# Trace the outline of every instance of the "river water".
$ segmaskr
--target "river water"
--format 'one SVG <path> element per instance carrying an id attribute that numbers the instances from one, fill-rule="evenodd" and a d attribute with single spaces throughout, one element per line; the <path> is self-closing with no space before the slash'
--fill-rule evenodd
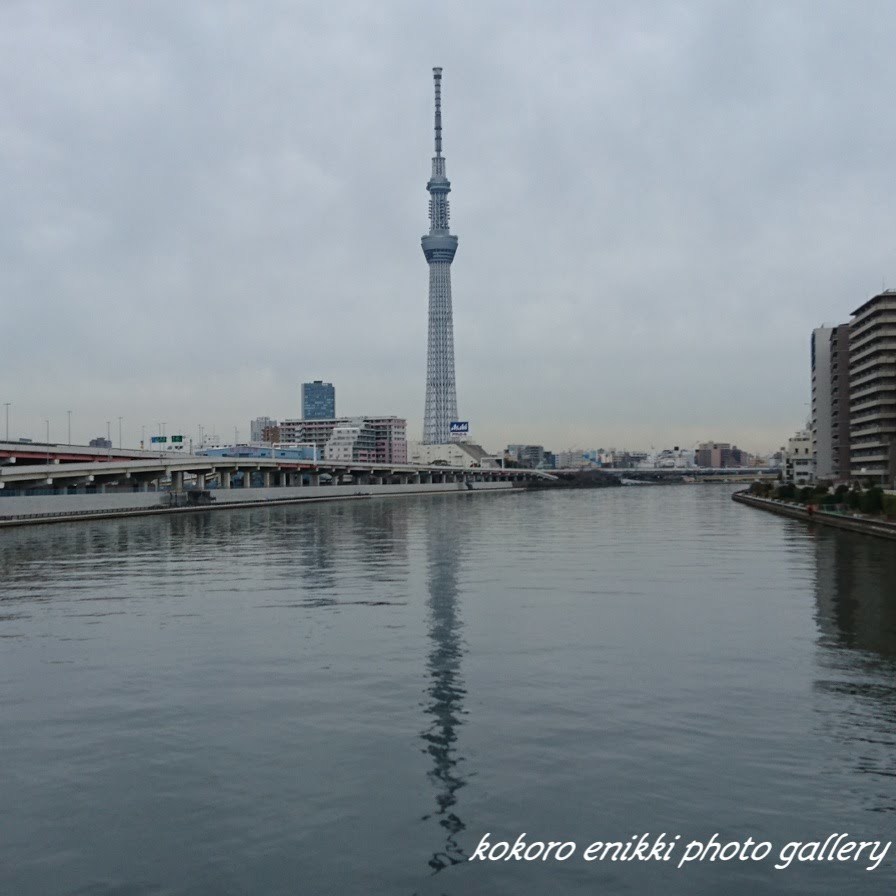
<path id="1" fill-rule="evenodd" d="M 0 532 L 0 892 L 14 896 L 352 894 L 636 894 L 893 893 L 896 875 L 896 549 L 886 541 L 807 526 L 731 502 L 732 486 L 693 485 L 521 494 L 471 494 L 371 500 L 37 527 Z M 875 871 L 865 861 L 802 861 L 776 871 L 782 847 L 844 833 L 858 841 L 895 841 Z M 482 839 L 513 842 L 523 832 L 527 841 L 572 841 L 577 852 L 565 861 L 470 861 Z M 591 842 L 623 841 L 642 834 L 680 836 L 669 861 L 583 861 Z M 772 853 L 764 860 L 678 862 L 691 841 L 705 842 L 715 834 L 720 842 L 768 841 Z"/>

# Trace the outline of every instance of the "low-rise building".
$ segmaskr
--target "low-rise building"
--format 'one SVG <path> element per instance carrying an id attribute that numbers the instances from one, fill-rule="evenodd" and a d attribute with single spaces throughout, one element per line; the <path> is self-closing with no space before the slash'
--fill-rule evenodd
<path id="1" fill-rule="evenodd" d="M 751 459 L 748 453 L 729 443 L 704 442 L 697 446 L 694 460 L 695 466 L 714 469 L 750 466 Z"/>
<path id="2" fill-rule="evenodd" d="M 370 462 L 374 460 L 372 456 L 374 452 L 372 434 L 361 422 L 355 423 L 348 421 L 334 426 L 324 447 L 324 459 L 332 461 L 347 461 Z"/>
<path id="3" fill-rule="evenodd" d="M 517 462 L 521 467 L 532 468 L 536 468 L 543 465 L 544 461 L 545 450 L 542 445 L 512 444 L 507 446 L 505 454 L 512 460 Z"/>
<path id="4" fill-rule="evenodd" d="M 326 459 L 378 463 L 407 463 L 407 449 L 406 420 L 393 416 L 361 416 L 329 419 L 286 419 L 279 425 L 282 441 L 308 443 L 316 445 Z"/>
<path id="5" fill-rule="evenodd" d="M 501 460 L 488 454 L 480 445 L 472 442 L 457 442 L 442 444 L 426 444 L 418 442 L 409 442 L 408 447 L 408 462 L 413 464 L 430 465 L 437 463 L 443 463 L 449 466 L 468 468 L 473 467 L 495 467 L 500 466 Z"/>
<path id="6" fill-rule="evenodd" d="M 261 416 L 250 421 L 250 442 L 278 441 L 280 439 L 265 439 L 265 430 L 270 431 L 276 428 L 278 425 L 277 421 L 267 416 Z"/>
<path id="7" fill-rule="evenodd" d="M 811 430 L 807 428 L 796 432 L 788 441 L 784 456 L 783 478 L 787 482 L 791 482 L 797 485 L 804 485 L 814 480 L 813 443 Z"/>

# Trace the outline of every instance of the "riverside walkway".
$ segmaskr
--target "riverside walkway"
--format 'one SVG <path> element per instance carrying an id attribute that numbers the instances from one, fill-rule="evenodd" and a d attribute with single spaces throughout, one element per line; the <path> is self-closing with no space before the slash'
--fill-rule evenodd
<path id="1" fill-rule="evenodd" d="M 828 511 L 816 508 L 810 512 L 805 505 L 775 499 L 763 498 L 744 492 L 737 492 L 731 496 L 734 501 L 767 511 L 791 518 L 889 539 L 896 539 L 896 522 L 863 514 Z"/>

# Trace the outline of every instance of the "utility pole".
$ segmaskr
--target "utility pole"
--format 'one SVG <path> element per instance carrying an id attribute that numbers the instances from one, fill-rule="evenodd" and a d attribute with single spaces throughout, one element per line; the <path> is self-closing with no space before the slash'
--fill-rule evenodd
<path id="1" fill-rule="evenodd" d="M 119 450 L 123 449 L 122 448 L 122 416 L 118 416 L 119 430 Z"/>
<path id="2" fill-rule="evenodd" d="M 9 439 L 9 409 L 11 405 L 11 402 L 4 402 L 5 409 L 6 423 L 6 432 L 5 439 L 8 443 Z"/>
<path id="3" fill-rule="evenodd" d="M 70 445 L 72 444 L 71 439 L 71 419 L 72 411 L 68 409 L 67 413 L 68 419 L 68 430 L 67 434 L 68 444 Z"/>

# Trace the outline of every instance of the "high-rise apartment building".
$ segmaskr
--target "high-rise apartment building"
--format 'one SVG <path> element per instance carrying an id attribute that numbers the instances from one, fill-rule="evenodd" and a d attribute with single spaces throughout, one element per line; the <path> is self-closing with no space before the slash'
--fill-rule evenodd
<path id="1" fill-rule="evenodd" d="M 832 329 L 830 340 L 831 447 L 833 479 L 841 482 L 850 480 L 850 438 L 849 434 L 850 418 L 849 395 L 849 324 L 841 324 Z"/>
<path id="2" fill-rule="evenodd" d="M 301 394 L 302 418 L 306 420 L 331 420 L 335 418 L 335 390 L 333 385 L 319 380 L 303 383 Z"/>
<path id="3" fill-rule="evenodd" d="M 453 321 L 450 269 L 457 248 L 458 238 L 449 232 L 449 201 L 450 183 L 446 176 L 445 160 L 442 156 L 441 115 L 441 68 L 433 68 L 435 99 L 435 155 L 432 160 L 432 175 L 426 186 L 431 198 L 429 204 L 430 229 L 420 242 L 429 267 L 428 343 L 425 406 L 422 440 L 424 444 L 443 444 L 450 442 L 450 422 L 457 420 L 457 408 L 454 360 Z"/>
<path id="4" fill-rule="evenodd" d="M 849 327 L 849 372 L 850 456 L 851 478 L 865 482 L 893 486 L 896 475 L 896 290 L 886 290 L 867 301 L 854 311 Z"/>
<path id="5" fill-rule="evenodd" d="M 810 426 L 814 474 L 819 479 L 831 479 L 834 475 L 832 409 L 831 339 L 835 328 L 824 326 L 812 330 L 810 342 L 811 376 L 811 411 Z"/>

